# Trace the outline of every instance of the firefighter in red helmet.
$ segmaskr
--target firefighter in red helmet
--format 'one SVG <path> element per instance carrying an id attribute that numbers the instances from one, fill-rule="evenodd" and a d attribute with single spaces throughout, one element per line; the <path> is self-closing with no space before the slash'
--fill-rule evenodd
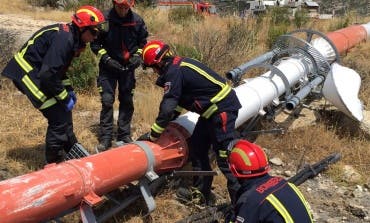
<path id="1" fill-rule="evenodd" d="M 8 63 L 2 72 L 3 76 L 11 79 L 17 88 L 29 98 L 35 108 L 39 109 L 42 114 L 48 121 L 48 125 L 45 142 L 46 163 L 59 162 L 63 160 L 65 155 L 77 141 L 76 137 L 73 131 L 72 116 L 71 112 L 76 102 L 76 96 L 71 85 L 70 81 L 66 75 L 66 71 L 74 57 L 79 55 L 81 51 L 85 49 L 86 44 L 94 40 L 105 27 L 105 19 L 102 13 L 94 7 L 90 6 L 81 6 L 72 17 L 72 22 L 67 24 L 56 24 L 47 26 L 37 31 L 21 48 Z"/>
<path id="2" fill-rule="evenodd" d="M 241 185 L 237 195 L 238 199 L 234 207 L 235 214 L 224 222 L 244 223 L 242 222 L 255 223 L 285 223 L 292 222 L 309 223 L 313 222 L 309 206 L 303 195 L 295 185 L 280 177 L 275 177 L 268 174 L 270 168 L 267 157 L 262 148 L 255 144 L 245 140 L 237 140 L 229 145 L 230 153 L 228 157 L 229 167 L 233 175 L 237 178 Z"/>
<path id="3" fill-rule="evenodd" d="M 109 31 L 100 37 L 90 45 L 92 50 L 99 57 L 99 74 L 97 82 L 98 89 L 101 97 L 101 106 L 99 133 L 99 144 L 96 150 L 103 151 L 110 148 L 114 137 L 113 126 L 113 105 L 115 101 L 116 91 L 118 87 L 119 112 L 117 122 L 116 145 L 132 142 L 131 133 L 131 125 L 134 109 L 133 99 L 136 82 L 135 75 L 135 71 L 141 64 L 141 57 L 142 47 L 146 44 L 148 33 L 144 20 L 136 13 L 131 9 L 134 4 L 134 0 L 112 0 L 113 7 L 105 13 L 105 17 L 109 24 Z"/>
<path id="4" fill-rule="evenodd" d="M 235 136 L 235 122 L 238 115 L 238 110 L 242 108 L 234 90 L 227 84 L 225 79 L 208 67 L 200 62 L 194 59 L 177 56 L 172 54 L 168 45 L 161 41 L 155 40 L 147 43 L 143 49 L 143 60 L 144 66 L 152 68 L 159 76 L 156 83 L 159 86 L 164 88 L 164 94 L 160 106 L 160 110 L 155 122 L 151 127 L 151 132 L 147 135 L 139 138 L 154 141 L 159 137 L 171 120 L 175 119 L 180 113 L 182 108 L 196 113 L 200 115 L 189 141 L 190 153 L 190 157 L 192 164 L 194 170 L 198 170 L 207 171 L 212 170 L 207 152 L 212 148 L 217 155 L 217 163 L 220 169 L 227 179 L 227 186 L 231 200 L 234 201 L 235 194 L 239 187 L 237 180 L 231 173 L 228 167 L 226 149 L 229 142 L 233 140 Z M 194 188 L 203 195 L 201 198 L 205 204 L 212 204 L 213 200 L 211 190 L 213 176 L 194 177 Z"/>

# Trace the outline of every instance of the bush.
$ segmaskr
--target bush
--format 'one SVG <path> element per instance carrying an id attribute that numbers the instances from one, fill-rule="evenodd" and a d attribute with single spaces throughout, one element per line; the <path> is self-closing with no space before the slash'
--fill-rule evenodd
<path id="1" fill-rule="evenodd" d="M 300 10 L 296 12 L 294 16 L 294 20 L 293 21 L 296 27 L 299 28 L 300 28 L 306 24 L 309 20 L 308 14 L 307 10 Z"/>
<path id="2" fill-rule="evenodd" d="M 71 80 L 72 84 L 73 87 L 77 90 L 87 90 L 92 87 L 96 87 L 95 82 L 98 71 L 96 59 L 96 57 L 90 49 L 88 48 L 84 52 L 83 51 L 79 57 L 74 58 L 70 67 L 67 73 L 67 74 Z"/>
<path id="3" fill-rule="evenodd" d="M 271 25 L 283 25 L 288 26 L 290 23 L 289 15 L 290 13 L 288 8 L 284 7 L 274 7 L 269 11 L 268 15 L 271 19 L 270 21 Z"/>
<path id="4" fill-rule="evenodd" d="M 179 44 L 173 44 L 171 47 L 174 51 L 176 55 L 180 55 L 184 57 L 188 57 L 193 58 L 198 60 L 202 60 L 202 55 L 197 48 Z"/>
<path id="5" fill-rule="evenodd" d="M 195 21 L 199 21 L 204 19 L 203 15 L 200 14 L 195 12 L 192 7 L 179 7 L 170 10 L 168 16 L 168 20 L 173 23 L 177 24 L 186 25 L 186 24 L 195 20 Z"/>
<path id="6" fill-rule="evenodd" d="M 271 49 L 274 44 L 279 36 L 280 36 L 287 33 L 288 27 L 284 25 L 277 25 L 275 26 L 270 26 L 268 32 L 267 40 L 266 43 L 268 48 Z"/>

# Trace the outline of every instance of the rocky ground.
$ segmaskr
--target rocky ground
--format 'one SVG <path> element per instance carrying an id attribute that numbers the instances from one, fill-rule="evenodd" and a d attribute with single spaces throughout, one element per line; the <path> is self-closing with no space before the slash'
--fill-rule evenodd
<path id="1" fill-rule="evenodd" d="M 314 218 L 316 222 L 331 223 L 340 222 L 351 223 L 370 222 L 370 179 L 363 185 L 348 186 L 345 183 L 341 184 L 336 183 L 322 173 L 319 176 L 302 184 L 301 188 L 305 195 L 310 198 L 309 200 L 314 213 Z M 0 14 L 0 33 L 8 32 L 8 37 L 15 39 L 9 41 L 19 47 L 33 32 L 45 25 L 53 23 L 52 21 L 36 21 L 26 16 L 7 14 Z M 273 166 L 273 174 L 281 175 L 287 177 L 292 176 L 296 169 L 288 163 L 283 163 L 279 157 L 272 157 L 271 161 Z M 293 123 L 292 128 L 296 126 L 309 124 L 315 117 L 307 109 L 305 119 L 297 119 L 297 122 Z M 355 178 L 359 176 L 351 166 L 345 166 L 344 170 L 347 178 L 343 180 L 350 182 Z M 366 130 L 370 125 L 366 122 L 361 128 Z M 0 52 L 2 58 L 6 57 L 5 52 L 2 48 Z M 370 115 L 366 112 L 366 121 L 370 120 Z"/>

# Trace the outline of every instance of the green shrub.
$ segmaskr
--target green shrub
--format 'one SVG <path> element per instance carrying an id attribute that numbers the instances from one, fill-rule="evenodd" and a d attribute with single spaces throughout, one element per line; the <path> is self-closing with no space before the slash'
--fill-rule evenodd
<path id="1" fill-rule="evenodd" d="M 300 10 L 295 13 L 293 21 L 296 27 L 299 28 L 300 28 L 306 24 L 309 20 L 308 14 L 307 10 Z"/>
<path id="2" fill-rule="evenodd" d="M 329 30 L 332 31 L 338 30 L 343 28 L 348 27 L 351 22 L 351 17 L 348 15 L 344 17 L 339 17 L 341 18 L 337 20 L 333 23 L 331 23 Z"/>
<path id="3" fill-rule="evenodd" d="M 270 16 L 271 20 L 270 21 L 271 25 L 284 25 L 286 26 L 290 24 L 289 13 L 290 15 L 289 9 L 285 7 L 274 7 L 270 9 L 268 15 L 266 16 Z"/>
<path id="4" fill-rule="evenodd" d="M 287 33 L 288 27 L 285 25 L 276 25 L 274 26 L 270 26 L 268 32 L 267 41 L 266 43 L 268 48 L 271 49 L 273 45 L 279 36 L 280 36 Z"/>
<path id="5" fill-rule="evenodd" d="M 200 14 L 195 12 L 191 7 L 180 7 L 171 9 L 170 10 L 168 14 L 168 20 L 173 23 L 176 24 L 186 25 L 186 24 L 195 20 L 195 21 L 199 21 L 204 19 L 203 15 Z"/>
<path id="6" fill-rule="evenodd" d="M 202 58 L 202 55 L 197 48 L 184 45 L 178 44 L 173 44 L 171 47 L 171 49 L 173 49 L 176 55 L 180 55 L 184 57 L 188 57 L 193 58 L 199 60 L 203 59 Z"/>
<path id="7" fill-rule="evenodd" d="M 96 87 L 95 82 L 98 70 L 97 66 L 96 57 L 93 53 L 88 47 L 85 51 L 83 51 L 79 57 L 74 58 L 70 67 L 67 73 L 70 79 L 71 79 L 72 85 L 76 90 L 87 90 L 92 87 Z"/>

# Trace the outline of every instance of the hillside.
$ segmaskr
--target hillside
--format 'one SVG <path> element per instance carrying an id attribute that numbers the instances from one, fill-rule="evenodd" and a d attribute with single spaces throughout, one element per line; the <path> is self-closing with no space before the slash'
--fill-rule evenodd
<path id="1" fill-rule="evenodd" d="M 302 108 L 301 113 L 295 115 L 283 113 L 272 123 L 264 123 L 264 128 L 275 127 L 283 127 L 286 131 L 281 135 L 264 134 L 258 137 L 257 142 L 266 148 L 270 157 L 275 159 L 272 163 L 273 173 L 287 178 L 293 175 L 299 166 L 303 163 L 313 163 L 333 152 L 340 152 L 343 156 L 342 160 L 328 171 L 301 185 L 300 188 L 305 195 L 313 210 L 315 222 L 322 223 L 355 223 L 370 222 L 370 179 L 369 174 L 370 164 L 365 152 L 370 148 L 370 142 L 368 133 L 356 123 L 322 100 L 317 100 L 308 107 Z M 15 89 L 8 80 L 1 79 L 0 86 L 0 110 L 1 114 L 0 123 L 0 180 L 11 178 L 43 168 L 43 151 L 46 122 L 40 113 L 33 108 L 24 96 Z M 36 20 L 29 16 L 20 14 L 0 14 L 0 70 L 16 49 L 37 29 L 54 22 L 50 20 Z M 95 89 L 90 92 L 78 92 L 79 101 L 74 113 L 74 122 L 76 134 L 92 154 L 97 141 L 96 137 L 100 106 L 98 95 Z M 151 123 L 142 120 L 148 120 L 152 121 L 156 114 L 155 110 L 161 90 L 153 87 L 153 80 L 146 76 L 148 71 L 140 71 L 135 102 L 136 109 L 134 118 L 133 129 L 135 138 L 150 128 Z M 155 198 L 157 208 L 151 215 L 151 222 L 166 223 L 172 223 L 189 215 L 200 211 L 199 207 L 190 204 L 186 205 L 176 200 L 173 185 L 167 185 Z M 348 53 L 344 61 L 348 66 L 356 64 L 362 71 L 363 83 L 369 83 L 370 74 L 370 67 L 367 62 L 370 43 L 364 43 Z M 113 223 L 130 222 L 149 222 L 140 217 L 145 211 L 145 204 L 141 201 L 108 221 Z M 214 184 L 214 190 L 221 202 L 226 200 L 225 180 L 220 173 L 216 178 Z M 72 223 L 79 222 L 77 215 L 68 216 L 62 221 Z M 368 127 L 370 121 L 370 112 L 365 112 L 365 120 Z M 365 57 L 360 65 L 354 60 Z M 174 28 L 180 33 L 185 33 L 178 26 Z M 364 104 L 369 111 L 368 102 Z M 361 99 L 366 99 L 364 92 Z M 224 64 L 230 68 L 234 65 Z M 146 14 L 149 21 L 150 13 Z M 180 38 L 173 35 L 173 39 Z M 301 156 L 302 160 L 296 158 Z"/>

